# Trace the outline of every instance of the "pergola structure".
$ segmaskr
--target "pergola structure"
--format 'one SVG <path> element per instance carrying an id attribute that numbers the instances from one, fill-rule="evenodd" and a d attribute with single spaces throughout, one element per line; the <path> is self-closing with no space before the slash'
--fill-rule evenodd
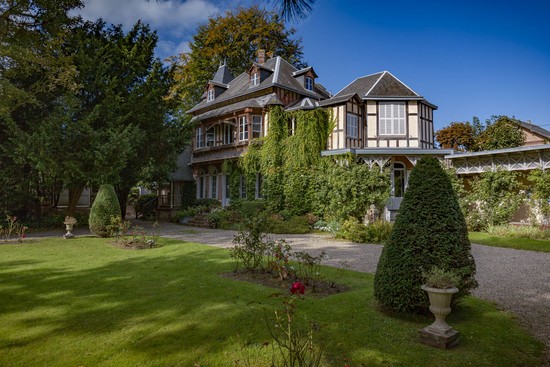
<path id="1" fill-rule="evenodd" d="M 489 171 L 493 171 L 499 168 L 511 171 L 524 171 L 538 169 L 550 169 L 550 144 L 525 146 L 514 148 L 485 151 L 466 153 L 455 153 L 450 155 L 446 155 L 445 158 L 457 171 L 457 175 L 464 175 L 477 174 Z"/>

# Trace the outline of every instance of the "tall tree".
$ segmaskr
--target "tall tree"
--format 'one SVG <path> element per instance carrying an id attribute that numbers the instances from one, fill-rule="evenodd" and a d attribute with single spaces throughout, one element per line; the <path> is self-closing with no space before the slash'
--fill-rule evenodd
<path id="1" fill-rule="evenodd" d="M 129 189 L 144 177 L 151 177 L 150 172 L 160 173 L 159 167 L 169 170 L 178 150 L 184 145 L 179 140 L 179 125 L 170 115 L 172 102 L 165 98 L 173 81 L 171 73 L 154 55 L 157 36 L 148 26 L 138 22 L 126 35 L 120 26 L 110 26 L 100 20 L 94 23 L 86 22 L 72 28 L 61 50 L 63 54 L 70 55 L 78 73 L 74 78 L 78 86 L 76 90 L 68 89 L 54 101 L 51 113 L 45 117 L 44 122 L 30 131 L 19 134 L 20 139 L 28 148 L 26 153 L 32 163 L 44 171 L 53 172 L 62 179 L 64 186 L 69 189 L 69 215 L 73 212 L 84 186 L 108 183 L 117 186 L 121 203 L 124 208 Z"/>
<path id="2" fill-rule="evenodd" d="M 233 75 L 238 75 L 246 70 L 255 59 L 257 50 L 262 49 L 283 57 L 293 64 L 298 67 L 303 67 L 301 38 L 294 39 L 295 28 L 286 29 L 284 20 L 276 13 L 263 10 L 256 6 L 248 8 L 240 8 L 234 11 L 228 11 L 222 16 L 211 18 L 207 24 L 200 26 L 190 45 L 191 52 L 181 54 L 171 60 L 175 67 L 175 77 L 177 81 L 177 87 L 172 90 L 173 96 L 183 101 L 184 108 L 190 108 L 201 100 L 205 85 L 210 79 L 221 63 L 226 62 Z"/>
<path id="3" fill-rule="evenodd" d="M 50 195 L 47 188 L 56 182 L 55 176 L 46 171 L 42 171 L 30 161 L 25 153 L 25 140 L 21 140 L 21 132 L 27 133 L 42 123 L 44 118 L 51 112 L 53 102 L 60 94 L 62 90 L 73 88 L 75 71 L 70 58 L 58 52 L 67 30 L 74 21 L 69 15 L 69 11 L 82 5 L 81 0 L 5 0 L 0 2 L 0 82 L 0 162 L 0 211 L 19 212 L 33 210 Z"/>
<path id="4" fill-rule="evenodd" d="M 492 116 L 491 119 L 487 120 L 485 130 L 481 133 L 477 139 L 476 146 L 476 150 L 488 150 L 512 148 L 520 146 L 524 144 L 525 136 L 518 121 L 514 118 L 511 118 L 507 116 Z"/>
<path id="5" fill-rule="evenodd" d="M 452 149 L 460 151 L 468 151 L 472 149 L 475 143 L 474 134 L 474 130 L 469 122 L 453 122 L 448 126 L 439 130 L 435 134 L 435 138 L 442 148 L 448 149 Z"/>

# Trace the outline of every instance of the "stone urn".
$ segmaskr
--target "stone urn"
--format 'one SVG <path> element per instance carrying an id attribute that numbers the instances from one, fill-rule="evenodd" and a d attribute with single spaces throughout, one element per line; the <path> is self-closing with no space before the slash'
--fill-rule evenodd
<path id="1" fill-rule="evenodd" d="M 420 339 L 422 343 L 444 349 L 452 348 L 457 345 L 459 333 L 446 323 L 445 318 L 452 311 L 450 306 L 453 294 L 457 293 L 459 290 L 455 287 L 445 289 L 430 287 L 424 284 L 421 288 L 428 293 L 430 304 L 429 310 L 433 313 L 436 319 L 432 324 L 419 331 Z"/>
<path id="2" fill-rule="evenodd" d="M 77 222 L 77 221 L 74 217 L 68 216 L 66 216 L 64 223 L 66 226 L 67 233 L 63 236 L 66 239 L 74 238 L 74 234 L 72 234 L 72 231 L 74 226 Z"/>

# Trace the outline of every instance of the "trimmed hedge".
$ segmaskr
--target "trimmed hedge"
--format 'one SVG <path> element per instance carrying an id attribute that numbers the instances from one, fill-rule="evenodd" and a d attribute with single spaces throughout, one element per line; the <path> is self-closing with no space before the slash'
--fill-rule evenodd
<path id="1" fill-rule="evenodd" d="M 410 176 L 408 188 L 405 194 L 389 240 L 384 248 L 378 264 L 374 282 L 374 293 L 383 308 L 399 312 L 425 313 L 429 306 L 428 296 L 420 287 L 424 283 L 422 272 L 437 266 L 446 270 L 455 270 L 460 276 L 459 292 L 453 298 L 453 305 L 478 285 L 475 279 L 475 263 L 470 251 L 471 247 L 468 237 L 467 227 L 449 178 L 445 173 L 438 160 L 431 156 L 418 161 Z"/>
<path id="2" fill-rule="evenodd" d="M 108 228 L 111 222 L 111 217 L 121 217 L 121 212 L 120 205 L 114 188 L 112 185 L 104 184 L 100 188 L 91 208 L 89 218 L 89 227 L 91 232 L 99 237 L 110 237 L 110 232 Z"/>

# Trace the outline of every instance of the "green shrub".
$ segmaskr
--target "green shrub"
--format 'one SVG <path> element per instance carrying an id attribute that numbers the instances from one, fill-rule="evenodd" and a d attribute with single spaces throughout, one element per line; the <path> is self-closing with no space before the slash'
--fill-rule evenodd
<path id="1" fill-rule="evenodd" d="M 391 222 L 380 220 L 378 220 L 368 225 L 369 237 L 370 237 L 369 242 L 374 243 L 386 243 L 390 238 L 393 227 L 393 223 Z"/>
<path id="2" fill-rule="evenodd" d="M 306 216 L 298 216 L 292 217 L 287 220 L 283 220 L 275 216 L 270 216 L 267 220 L 266 226 L 269 233 L 278 234 L 305 234 L 310 232 L 311 228 L 309 224 L 308 220 Z"/>
<path id="3" fill-rule="evenodd" d="M 418 161 L 410 176 L 408 188 L 405 194 L 390 237 L 381 254 L 374 280 L 374 295 L 385 309 L 401 312 L 426 312 L 429 306 L 428 299 L 421 289 L 423 282 L 422 272 L 427 271 L 435 266 L 455 272 L 461 277 L 458 286 L 459 292 L 453 298 L 454 304 L 478 285 L 475 279 L 475 265 L 470 249 L 466 224 L 450 181 L 436 158 L 428 157 Z"/>
<path id="4" fill-rule="evenodd" d="M 185 209 L 191 206 L 195 203 L 196 199 L 196 185 L 195 181 L 185 181 L 182 187 L 181 194 L 181 206 L 184 210 Z"/>
<path id="5" fill-rule="evenodd" d="M 337 238 L 343 238 L 353 242 L 360 243 L 367 243 L 370 238 L 368 230 L 366 226 L 359 222 L 359 220 L 353 217 L 351 217 L 342 223 L 342 225 L 336 235 Z"/>
<path id="6" fill-rule="evenodd" d="M 192 206 L 195 207 L 199 206 L 213 208 L 217 207 L 221 207 L 221 204 L 219 200 L 215 199 L 209 199 L 205 198 L 203 199 L 198 199 L 194 201 Z"/>
<path id="7" fill-rule="evenodd" d="M 65 228 L 63 223 L 65 219 L 66 213 L 57 212 L 55 213 L 48 213 L 43 215 L 39 217 L 27 218 L 21 221 L 24 225 L 34 230 L 37 229 L 42 229 Z M 74 228 L 78 228 L 79 226 L 88 227 L 88 220 L 89 214 L 85 212 L 78 212 L 73 215 L 77 221 Z"/>
<path id="8" fill-rule="evenodd" d="M 109 227 L 111 223 L 111 217 L 116 217 L 121 216 L 120 206 L 113 185 L 103 184 L 100 188 L 91 208 L 89 218 L 89 228 L 92 233 L 100 237 L 106 237 L 110 236 L 110 232 Z"/>
<path id="9" fill-rule="evenodd" d="M 379 220 L 372 223 L 367 226 L 361 223 L 355 218 L 350 218 L 344 222 L 336 234 L 336 237 L 346 239 L 353 242 L 362 243 L 385 243 L 389 238 L 393 227 L 393 223 Z"/>
<path id="10" fill-rule="evenodd" d="M 239 212 L 240 215 L 245 218 L 251 218 L 256 216 L 260 213 L 264 213 L 266 210 L 266 202 L 263 200 L 247 200 L 243 199 L 241 200 L 234 200 L 231 202 L 230 209 Z"/>

